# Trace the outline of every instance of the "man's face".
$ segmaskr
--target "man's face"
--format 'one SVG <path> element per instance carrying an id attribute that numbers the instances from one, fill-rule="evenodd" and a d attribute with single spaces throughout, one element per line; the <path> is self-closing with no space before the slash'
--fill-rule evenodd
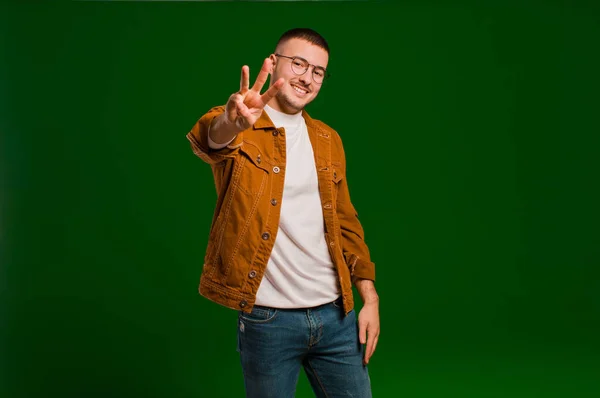
<path id="1" fill-rule="evenodd" d="M 274 98 L 270 101 L 269 105 L 273 108 L 285 113 L 292 114 L 299 112 L 316 97 L 321 88 L 321 84 L 315 83 L 313 73 L 313 65 L 327 68 L 328 58 L 327 51 L 304 40 L 294 38 L 285 42 L 277 48 L 276 53 L 283 56 L 270 55 L 273 65 L 270 82 L 271 85 L 280 78 L 284 78 L 285 82 Z M 294 73 L 292 66 L 294 60 L 281 56 L 294 57 L 300 57 L 307 61 L 310 65 L 305 73 L 301 75 Z M 298 64 L 294 66 L 298 70 Z"/>

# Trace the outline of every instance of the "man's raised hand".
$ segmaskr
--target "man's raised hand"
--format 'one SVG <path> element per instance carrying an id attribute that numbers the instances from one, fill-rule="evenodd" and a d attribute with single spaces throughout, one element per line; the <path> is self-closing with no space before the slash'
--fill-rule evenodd
<path id="1" fill-rule="evenodd" d="M 284 82 L 283 78 L 278 79 L 267 91 L 262 94 L 260 93 L 268 77 L 271 66 L 271 61 L 268 57 L 263 63 L 262 67 L 252 88 L 249 88 L 249 66 L 242 67 L 239 91 L 231 95 L 227 103 L 225 112 L 228 122 L 235 125 L 240 131 L 244 130 L 252 126 L 261 115 L 265 106 L 276 94 L 282 86 Z"/>

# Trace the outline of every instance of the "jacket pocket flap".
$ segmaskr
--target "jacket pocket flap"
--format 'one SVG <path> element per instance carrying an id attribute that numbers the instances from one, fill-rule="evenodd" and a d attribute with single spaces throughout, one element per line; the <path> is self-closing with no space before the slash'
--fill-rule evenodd
<path id="1" fill-rule="evenodd" d="M 242 152 L 256 167 L 268 172 L 270 171 L 269 167 L 269 163 L 268 163 L 258 147 L 252 143 L 248 142 L 249 141 L 244 141 L 240 148 L 240 152 Z"/>
<path id="2" fill-rule="evenodd" d="M 337 184 L 338 183 L 343 179 L 343 173 L 340 167 L 335 165 L 332 165 L 332 178 L 333 182 Z"/>

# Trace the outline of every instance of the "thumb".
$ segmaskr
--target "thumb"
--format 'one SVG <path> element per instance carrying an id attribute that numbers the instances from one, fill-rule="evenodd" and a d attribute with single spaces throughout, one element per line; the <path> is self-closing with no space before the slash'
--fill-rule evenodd
<path id="1" fill-rule="evenodd" d="M 236 93 L 231 95 L 225 107 L 225 110 L 228 115 L 230 121 L 236 118 L 237 116 L 238 105 L 239 101 L 243 98 L 241 95 Z"/>
<path id="2" fill-rule="evenodd" d="M 366 325 L 363 321 L 362 323 L 359 323 L 359 339 L 361 344 L 366 344 Z"/>

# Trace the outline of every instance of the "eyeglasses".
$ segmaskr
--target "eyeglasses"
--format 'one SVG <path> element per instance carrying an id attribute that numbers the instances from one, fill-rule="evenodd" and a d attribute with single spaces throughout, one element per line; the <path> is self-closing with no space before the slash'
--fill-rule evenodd
<path id="1" fill-rule="evenodd" d="M 309 66 L 313 66 L 312 77 L 313 81 L 318 84 L 321 84 L 325 78 L 329 78 L 330 75 L 325 68 L 316 65 L 312 65 L 305 59 L 297 56 L 293 57 L 283 55 L 279 54 L 274 54 L 275 56 L 284 58 L 291 59 L 291 68 L 293 72 L 297 75 L 303 75 L 308 70 Z"/>

